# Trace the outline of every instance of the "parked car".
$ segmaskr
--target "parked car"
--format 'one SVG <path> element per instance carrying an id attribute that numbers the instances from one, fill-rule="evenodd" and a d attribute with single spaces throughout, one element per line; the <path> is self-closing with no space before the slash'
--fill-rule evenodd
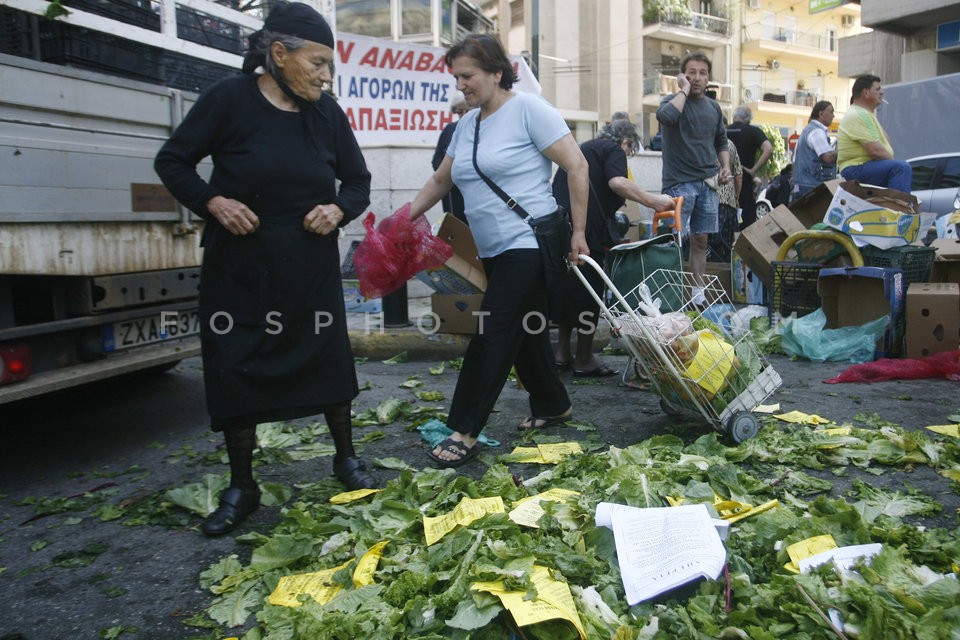
<path id="1" fill-rule="evenodd" d="M 921 211 L 937 213 L 938 218 L 954 212 L 954 201 L 957 197 L 960 190 L 960 152 L 917 157 L 907 160 L 913 171 L 911 191 L 913 195 L 919 199 Z"/>
<path id="2" fill-rule="evenodd" d="M 792 164 L 788 164 L 757 194 L 756 201 L 756 212 L 758 218 L 762 217 L 781 204 L 785 205 L 789 204 L 791 184 L 790 181 L 792 174 Z"/>

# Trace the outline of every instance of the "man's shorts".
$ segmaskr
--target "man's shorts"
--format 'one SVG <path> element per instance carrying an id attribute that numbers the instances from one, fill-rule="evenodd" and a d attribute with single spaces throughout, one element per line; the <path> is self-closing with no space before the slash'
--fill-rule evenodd
<path id="1" fill-rule="evenodd" d="M 718 217 L 719 203 L 719 194 L 704 181 L 684 182 L 665 189 L 664 194 L 675 198 L 681 195 L 684 199 L 681 214 L 681 222 L 683 230 L 683 235 L 716 233 L 719 229 Z"/>

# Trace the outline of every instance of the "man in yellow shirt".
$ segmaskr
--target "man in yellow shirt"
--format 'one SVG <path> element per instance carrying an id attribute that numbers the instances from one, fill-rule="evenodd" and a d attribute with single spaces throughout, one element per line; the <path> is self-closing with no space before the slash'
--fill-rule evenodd
<path id="1" fill-rule="evenodd" d="M 911 189 L 912 171 L 910 165 L 905 162 L 893 159 L 893 149 L 874 112 L 884 99 L 880 78 L 873 75 L 865 75 L 856 79 L 853 86 L 851 105 L 840 123 L 837 148 L 838 154 L 838 166 L 841 176 L 847 180 L 853 180 L 877 186 L 886 187 L 909 193 Z"/>

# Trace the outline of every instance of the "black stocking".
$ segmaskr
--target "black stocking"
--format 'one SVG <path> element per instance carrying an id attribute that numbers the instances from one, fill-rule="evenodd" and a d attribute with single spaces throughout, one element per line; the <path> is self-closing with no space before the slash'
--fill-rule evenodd
<path id="1" fill-rule="evenodd" d="M 242 489 L 246 491 L 255 490 L 257 485 L 253 477 L 252 464 L 253 451 L 256 445 L 256 425 L 253 426 L 225 429 L 224 434 L 228 455 L 231 474 L 230 481 L 230 486 Z"/>
<path id="2" fill-rule="evenodd" d="M 329 407 L 324 413 L 330 433 L 334 441 L 336 452 L 335 461 L 340 461 L 347 457 L 355 456 L 352 433 L 350 402 Z"/>

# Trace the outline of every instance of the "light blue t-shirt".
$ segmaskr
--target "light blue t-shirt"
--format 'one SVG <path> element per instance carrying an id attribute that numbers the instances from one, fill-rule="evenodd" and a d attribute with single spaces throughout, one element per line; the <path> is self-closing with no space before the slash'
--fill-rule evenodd
<path id="1" fill-rule="evenodd" d="M 545 100 L 534 94 L 521 92 L 515 94 L 490 116 L 481 120 L 477 160 L 482 171 L 505 192 L 512 197 L 534 218 L 553 213 L 558 208 L 551 189 L 552 162 L 541 153 L 571 131 L 560 114 Z M 472 157 L 476 123 L 480 110 L 475 108 L 460 118 L 446 153 L 453 158 L 452 179 L 463 194 L 466 214 L 481 258 L 496 256 L 509 249 L 537 248 L 537 242 L 530 227 L 479 177 L 474 169 Z"/>

